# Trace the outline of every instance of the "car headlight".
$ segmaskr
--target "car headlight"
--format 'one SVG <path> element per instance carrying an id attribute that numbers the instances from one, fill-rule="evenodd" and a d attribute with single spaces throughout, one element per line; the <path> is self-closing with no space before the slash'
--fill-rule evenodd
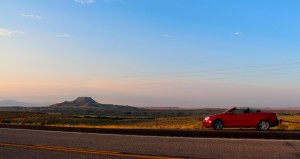
<path id="1" fill-rule="evenodd" d="M 207 117 L 203 120 L 209 120 L 209 117 Z"/>

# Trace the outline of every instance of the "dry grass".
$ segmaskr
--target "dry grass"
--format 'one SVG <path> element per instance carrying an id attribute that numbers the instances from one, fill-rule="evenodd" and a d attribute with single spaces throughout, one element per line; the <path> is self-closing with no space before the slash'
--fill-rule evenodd
<path id="1" fill-rule="evenodd" d="M 67 124 L 69 125 L 63 124 L 65 125 L 56 124 L 52 126 L 56 126 L 71 127 L 94 128 L 117 128 L 124 129 L 128 128 L 133 129 L 137 129 L 141 128 L 146 129 L 202 129 L 202 125 L 199 121 L 199 117 L 175 117 L 173 118 L 158 118 L 154 120 L 149 120 L 137 123 L 131 123 L 119 125 L 113 125 L 115 124 L 109 125 L 85 125 L 83 124 L 73 125 Z M 283 123 L 278 126 L 271 129 L 273 130 L 300 130 L 300 124 L 286 122 L 281 122 Z M 278 118 L 287 121 L 300 122 L 300 116 L 281 116 Z"/>
<path id="2" fill-rule="evenodd" d="M 92 128 L 116 128 L 125 129 L 123 128 L 137 129 L 141 128 L 146 129 L 194 129 L 202 129 L 202 125 L 199 121 L 199 117 L 175 117 L 173 118 L 158 118 L 154 120 L 148 120 L 136 123 L 132 123 L 128 122 L 127 124 L 118 125 L 114 124 L 108 125 L 90 125 L 80 124 L 76 125 L 64 124 L 56 124 L 52 126 L 55 126 L 73 127 Z M 300 124 L 286 122 L 281 122 L 283 123 L 278 126 L 271 129 L 273 130 L 300 130 Z M 300 116 L 281 116 L 278 118 L 287 121 L 300 122 Z"/>
<path id="3" fill-rule="evenodd" d="M 113 118 L 111 119 L 87 118 L 75 118 L 71 116 L 40 114 L 0 114 L 0 122 L 6 121 L 10 121 L 11 124 L 41 125 L 55 126 L 66 127 L 71 127 L 94 128 L 118 128 L 122 129 L 124 128 L 137 129 L 139 128 L 148 129 L 201 129 L 203 125 L 199 121 L 199 117 L 171 117 L 165 118 L 145 119 L 137 118 L 117 120 Z M 286 122 L 282 122 L 278 127 L 271 128 L 274 130 L 300 130 L 300 124 Z M 286 121 L 300 122 L 300 116 L 279 116 L 279 119 Z M 203 117 L 200 118 L 203 119 Z"/>
<path id="4" fill-rule="evenodd" d="M 122 129 L 124 128 L 137 129 L 141 128 L 146 129 L 198 129 L 202 128 L 201 122 L 199 122 L 199 118 L 195 117 L 175 117 L 173 118 L 158 118 L 150 120 L 143 120 L 140 122 L 128 122 L 124 124 L 120 124 L 100 125 L 96 125 L 76 124 L 77 125 L 69 124 L 50 124 L 49 126 L 71 127 L 91 128 L 118 128 Z"/>

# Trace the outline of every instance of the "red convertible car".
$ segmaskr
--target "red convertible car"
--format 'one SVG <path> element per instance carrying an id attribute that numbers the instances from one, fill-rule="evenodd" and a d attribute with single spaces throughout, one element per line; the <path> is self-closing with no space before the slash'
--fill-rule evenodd
<path id="1" fill-rule="evenodd" d="M 223 113 L 209 116 L 205 118 L 202 122 L 203 127 L 211 127 L 216 130 L 222 130 L 223 127 L 254 127 L 258 129 L 259 130 L 267 130 L 271 127 L 279 126 L 278 125 L 278 119 L 275 113 L 261 112 L 261 111 L 257 109 L 247 108 L 237 108 L 235 107 L 228 110 Z"/>

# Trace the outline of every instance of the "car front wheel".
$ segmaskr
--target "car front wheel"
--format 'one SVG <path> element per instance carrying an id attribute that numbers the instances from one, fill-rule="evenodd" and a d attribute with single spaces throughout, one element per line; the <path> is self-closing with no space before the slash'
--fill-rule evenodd
<path id="1" fill-rule="evenodd" d="M 265 131 L 269 129 L 270 127 L 270 126 L 269 122 L 265 120 L 261 120 L 258 124 L 257 128 L 260 130 Z"/>
<path id="2" fill-rule="evenodd" d="M 223 124 L 221 120 L 216 120 L 212 122 L 212 126 L 214 130 L 222 130 L 223 126 Z"/>

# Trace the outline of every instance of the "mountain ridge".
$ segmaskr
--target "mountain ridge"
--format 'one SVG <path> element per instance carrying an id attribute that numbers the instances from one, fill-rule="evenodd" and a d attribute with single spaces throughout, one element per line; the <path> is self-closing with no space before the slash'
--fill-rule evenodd
<path id="1" fill-rule="evenodd" d="M 94 108 L 111 109 L 139 109 L 137 108 L 132 106 L 122 105 L 104 104 L 102 104 L 94 100 L 93 98 L 89 97 L 79 97 L 72 101 L 66 101 L 59 103 L 58 103 L 48 106 L 50 108 Z"/>
<path id="2" fill-rule="evenodd" d="M 51 103 L 30 103 L 24 102 L 13 100 L 1 100 L 0 103 L 0 107 L 31 107 L 46 106 L 50 104 Z"/>

